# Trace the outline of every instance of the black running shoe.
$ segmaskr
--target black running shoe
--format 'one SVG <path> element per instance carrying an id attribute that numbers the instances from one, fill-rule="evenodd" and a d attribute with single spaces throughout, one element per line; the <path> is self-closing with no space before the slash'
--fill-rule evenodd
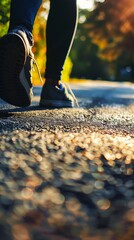
<path id="1" fill-rule="evenodd" d="M 16 29 L 3 36 L 0 40 L 0 98 L 1 98 L 8 103 L 12 104 L 13 105 L 21 107 L 29 106 L 31 102 L 32 90 L 31 75 L 31 71 L 33 60 L 33 54 L 31 49 L 32 47 L 28 39 L 27 35 L 25 31 L 21 29 Z"/>
<path id="2" fill-rule="evenodd" d="M 79 107 L 77 100 L 71 89 L 69 85 L 65 83 L 61 83 L 57 86 L 52 85 L 54 84 L 49 83 L 45 83 L 42 89 L 41 97 L 39 105 L 42 107 L 59 108 L 66 108 Z"/>

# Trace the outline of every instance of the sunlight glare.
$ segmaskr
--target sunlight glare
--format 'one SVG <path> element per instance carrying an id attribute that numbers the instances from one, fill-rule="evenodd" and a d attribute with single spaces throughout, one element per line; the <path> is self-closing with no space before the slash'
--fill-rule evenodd
<path id="1" fill-rule="evenodd" d="M 78 2 L 78 6 L 82 9 L 87 9 L 91 11 L 94 9 L 94 4 L 95 0 L 77 0 Z M 97 2 L 103 2 L 106 0 L 97 0 Z"/>
<path id="2" fill-rule="evenodd" d="M 81 9 L 87 9 L 92 10 L 94 7 L 94 0 L 78 0 L 78 4 Z"/>

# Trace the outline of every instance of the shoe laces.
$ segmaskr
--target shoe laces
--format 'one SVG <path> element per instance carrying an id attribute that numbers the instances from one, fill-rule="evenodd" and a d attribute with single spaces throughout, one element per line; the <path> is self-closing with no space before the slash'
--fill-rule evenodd
<path id="1" fill-rule="evenodd" d="M 79 107 L 79 105 L 78 101 L 73 92 L 70 86 L 68 86 L 70 85 L 64 82 L 64 84 L 68 90 L 71 96 L 72 96 L 75 103 L 76 107 Z"/>
<path id="2" fill-rule="evenodd" d="M 32 71 L 37 71 L 39 79 L 41 84 L 43 84 L 43 82 L 41 74 L 39 69 L 38 64 L 33 55 L 34 54 L 29 54 L 29 56 L 32 60 Z"/>

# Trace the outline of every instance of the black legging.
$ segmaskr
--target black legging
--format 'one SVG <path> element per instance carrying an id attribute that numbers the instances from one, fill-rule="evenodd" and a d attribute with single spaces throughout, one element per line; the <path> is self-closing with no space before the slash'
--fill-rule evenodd
<path id="1" fill-rule="evenodd" d="M 58 80 L 61 78 L 61 74 L 66 57 L 68 54 L 73 42 L 76 27 L 77 19 L 77 0 L 50 0 L 50 10 L 47 23 L 46 35 L 47 47 L 47 60 L 46 67 L 45 78 L 48 78 Z M 11 0 L 10 23 L 9 30 L 13 29 L 17 26 L 22 26 L 32 32 L 34 21 L 38 10 L 43 0 Z"/>

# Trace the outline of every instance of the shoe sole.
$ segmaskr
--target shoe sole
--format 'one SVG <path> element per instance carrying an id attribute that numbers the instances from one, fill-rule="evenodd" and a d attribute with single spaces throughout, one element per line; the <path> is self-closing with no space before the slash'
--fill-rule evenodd
<path id="1" fill-rule="evenodd" d="M 30 98 L 28 93 L 23 85 L 22 81 L 20 81 L 20 76 L 21 70 L 22 70 L 25 63 L 26 57 L 26 53 L 25 44 L 22 38 L 17 34 L 8 34 L 6 35 L 0 39 L 0 98 L 1 98 L 5 101 L 13 105 L 21 107 L 29 106 L 31 102 Z"/>
<path id="2" fill-rule="evenodd" d="M 39 106 L 42 107 L 58 108 L 73 108 L 74 106 L 72 102 L 70 101 L 71 102 L 67 101 L 55 100 L 47 100 L 43 99 L 42 101 L 41 99 Z"/>

